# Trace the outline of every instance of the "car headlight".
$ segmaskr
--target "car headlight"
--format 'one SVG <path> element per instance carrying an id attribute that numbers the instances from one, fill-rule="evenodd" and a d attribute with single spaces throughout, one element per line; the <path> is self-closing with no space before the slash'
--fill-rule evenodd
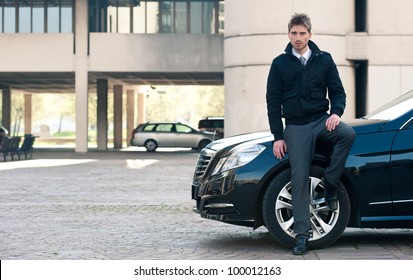
<path id="1" fill-rule="evenodd" d="M 237 147 L 232 150 L 229 155 L 220 159 L 218 163 L 213 170 L 212 175 L 213 175 L 227 171 L 231 169 L 237 168 L 247 164 L 256 158 L 266 147 L 260 144 L 256 144 L 252 145 Z"/>

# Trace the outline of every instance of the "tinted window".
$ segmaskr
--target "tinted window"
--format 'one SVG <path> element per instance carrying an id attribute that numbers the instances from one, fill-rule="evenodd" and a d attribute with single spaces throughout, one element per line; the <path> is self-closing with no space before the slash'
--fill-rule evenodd
<path id="1" fill-rule="evenodd" d="M 150 124 L 146 126 L 145 127 L 143 130 L 144 131 L 153 131 L 153 130 L 155 126 L 154 124 Z"/>
<path id="2" fill-rule="evenodd" d="M 185 125 L 180 124 L 176 124 L 178 125 L 175 125 L 176 131 L 179 132 L 184 133 L 188 133 L 192 132 L 192 128 L 189 127 Z"/>
<path id="3" fill-rule="evenodd" d="M 173 124 L 158 124 L 156 128 L 156 131 L 159 132 L 170 132 L 172 130 Z"/>
<path id="4" fill-rule="evenodd" d="M 201 120 L 199 123 L 199 127 L 202 128 L 223 128 L 224 126 L 224 121 L 222 120 L 214 120 L 211 119 L 207 120 Z"/>

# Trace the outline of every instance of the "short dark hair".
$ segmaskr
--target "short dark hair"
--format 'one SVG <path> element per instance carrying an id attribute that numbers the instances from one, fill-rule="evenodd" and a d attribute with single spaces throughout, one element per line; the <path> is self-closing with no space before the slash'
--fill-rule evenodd
<path id="1" fill-rule="evenodd" d="M 302 14 L 296 13 L 291 17 L 291 19 L 288 24 L 288 33 L 294 25 L 302 25 L 306 27 L 308 32 L 311 32 L 311 21 L 307 14 L 301 13 Z"/>

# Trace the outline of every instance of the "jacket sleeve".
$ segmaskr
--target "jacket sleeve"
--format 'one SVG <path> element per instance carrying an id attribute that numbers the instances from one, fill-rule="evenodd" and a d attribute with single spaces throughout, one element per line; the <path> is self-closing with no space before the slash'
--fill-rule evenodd
<path id="1" fill-rule="evenodd" d="M 274 141 L 281 140 L 283 139 L 283 134 L 282 111 L 282 78 L 277 71 L 276 66 L 273 60 L 269 73 L 267 81 L 267 90 L 266 95 L 267 107 L 267 111 L 271 133 L 274 135 Z"/>
<path id="2" fill-rule="evenodd" d="M 327 77 L 326 82 L 328 90 L 328 94 L 330 102 L 330 114 L 337 114 L 338 116 L 342 116 L 344 112 L 346 105 L 346 94 L 341 80 L 338 72 L 337 67 L 332 58 L 329 54 L 329 61 L 327 71 Z"/>

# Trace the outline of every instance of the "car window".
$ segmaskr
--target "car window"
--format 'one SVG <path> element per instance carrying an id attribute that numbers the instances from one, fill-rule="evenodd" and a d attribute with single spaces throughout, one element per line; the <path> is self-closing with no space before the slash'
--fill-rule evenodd
<path id="1" fill-rule="evenodd" d="M 223 128 L 223 121 L 216 120 L 218 121 L 213 121 L 211 126 L 215 128 Z"/>
<path id="2" fill-rule="evenodd" d="M 155 126 L 154 124 L 149 124 L 145 126 L 143 130 L 144 131 L 153 131 L 153 130 Z"/>
<path id="3" fill-rule="evenodd" d="M 200 120 L 198 126 L 201 128 L 223 128 L 224 126 L 224 120 L 220 119 L 203 119 L 205 120 Z"/>
<path id="4" fill-rule="evenodd" d="M 188 133 L 192 132 L 192 128 L 182 124 L 176 124 L 175 127 L 177 132 L 184 133 Z"/>
<path id="5" fill-rule="evenodd" d="M 172 130 L 173 124 L 158 124 L 156 128 L 156 131 L 159 132 L 171 132 Z"/>

